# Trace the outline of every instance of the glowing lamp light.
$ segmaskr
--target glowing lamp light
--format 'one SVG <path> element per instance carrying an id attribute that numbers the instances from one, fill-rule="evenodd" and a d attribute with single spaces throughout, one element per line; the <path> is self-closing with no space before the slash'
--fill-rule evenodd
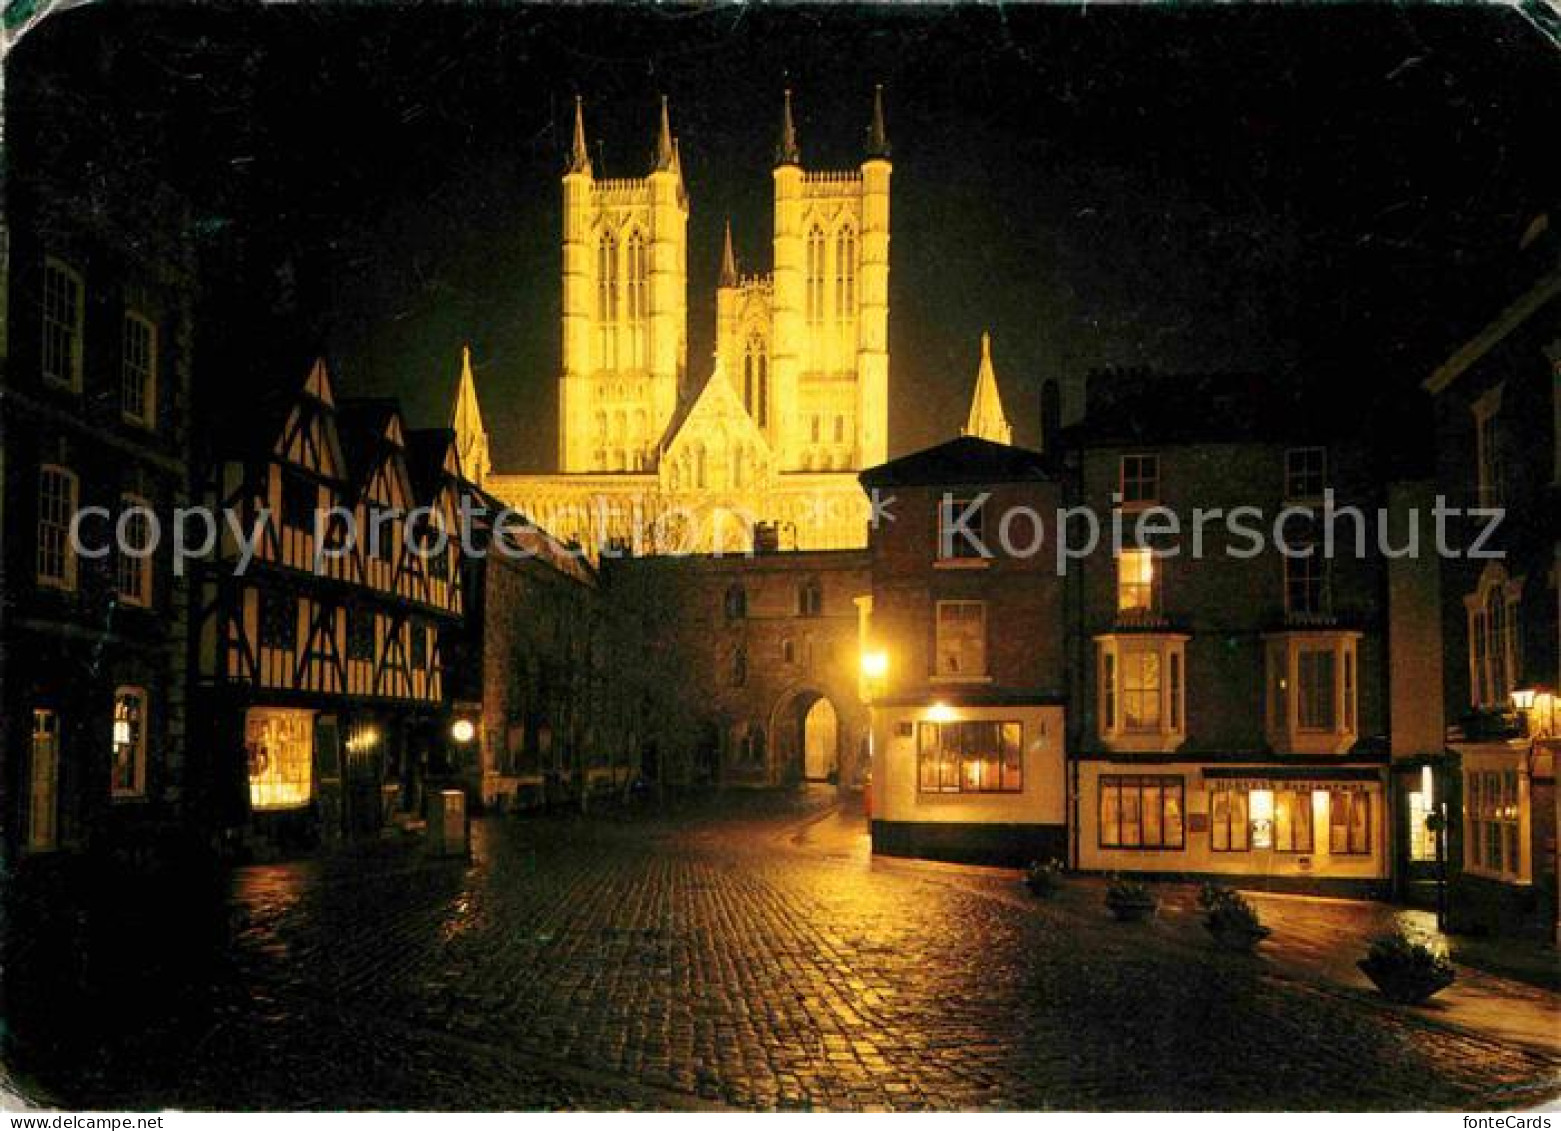
<path id="1" fill-rule="evenodd" d="M 130 745 L 131 740 L 131 730 L 129 720 L 121 719 L 116 719 L 113 724 L 113 744 L 120 746 Z"/>
<path id="2" fill-rule="evenodd" d="M 940 701 L 932 704 L 928 712 L 928 719 L 933 722 L 940 723 L 952 722 L 956 716 L 954 709 L 946 703 Z"/>
<path id="3" fill-rule="evenodd" d="M 462 744 L 468 743 L 473 739 L 475 732 L 474 724 L 468 719 L 463 718 L 455 721 L 451 728 L 451 734 L 455 741 Z"/>
<path id="4" fill-rule="evenodd" d="M 1510 697 L 1516 710 L 1520 712 L 1529 712 L 1533 707 L 1537 691 L 1534 687 L 1512 690 Z"/>
<path id="5" fill-rule="evenodd" d="M 861 658 L 862 674 L 869 679 L 882 679 L 886 676 L 888 669 L 888 658 L 886 653 L 882 651 L 865 652 Z"/>

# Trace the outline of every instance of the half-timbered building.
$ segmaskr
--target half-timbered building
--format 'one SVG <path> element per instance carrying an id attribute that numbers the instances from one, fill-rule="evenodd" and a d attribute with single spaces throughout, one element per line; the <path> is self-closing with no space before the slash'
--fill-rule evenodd
<path id="1" fill-rule="evenodd" d="M 448 489 L 422 501 L 413 493 L 400 410 L 390 401 L 336 402 L 327 365 L 315 359 L 299 386 L 261 395 L 258 413 L 232 414 L 205 476 L 205 501 L 224 522 L 216 555 L 202 569 L 197 612 L 199 692 L 213 821 L 217 828 L 255 832 L 265 841 L 291 845 L 378 832 L 392 821 L 418 819 L 427 767 L 447 741 L 441 630 L 462 614 L 460 551 Z"/>

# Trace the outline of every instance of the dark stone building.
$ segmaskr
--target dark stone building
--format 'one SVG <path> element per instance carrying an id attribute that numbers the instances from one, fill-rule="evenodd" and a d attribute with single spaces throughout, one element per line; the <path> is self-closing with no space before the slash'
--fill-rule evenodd
<path id="1" fill-rule="evenodd" d="M 1557 718 L 1558 671 L 1558 516 L 1561 512 L 1561 266 L 1556 235 L 1536 221 L 1504 280 L 1491 280 L 1493 302 L 1480 311 L 1481 323 L 1423 383 L 1434 404 L 1438 491 L 1450 509 L 1487 511 L 1450 520 L 1450 545 L 1474 546 L 1498 510 L 1503 516 L 1484 546 L 1483 559 L 1464 554 L 1442 560 L 1444 684 L 1450 748 L 1457 756 L 1455 788 L 1462 794 L 1461 814 L 1455 806 L 1449 831 L 1461 846 L 1450 911 L 1454 928 L 1551 933 L 1556 923 L 1557 837 L 1556 756 L 1561 739 Z"/>

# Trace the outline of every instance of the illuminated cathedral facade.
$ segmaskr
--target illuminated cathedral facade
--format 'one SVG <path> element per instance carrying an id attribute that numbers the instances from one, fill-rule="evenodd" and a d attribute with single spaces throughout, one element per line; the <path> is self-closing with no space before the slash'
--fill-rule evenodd
<path id="1" fill-rule="evenodd" d="M 613 545 L 638 553 L 748 551 L 762 527 L 785 549 L 837 549 L 865 547 L 868 503 L 856 475 L 888 457 L 890 184 L 892 169 L 880 88 L 874 93 L 863 161 L 853 170 L 806 169 L 787 91 L 773 166 L 774 230 L 772 269 L 766 273 L 741 273 L 727 226 L 716 302 L 716 352 L 712 367 L 691 375 L 688 362 L 688 191 L 664 98 L 651 170 L 641 178 L 598 178 L 590 156 L 582 104 L 576 100 L 572 148 L 562 183 L 562 352 L 556 473 L 508 474 L 492 469 L 469 364 L 464 365 L 453 421 L 468 477 L 563 541 L 576 541 L 594 556 Z M 977 389 L 983 425 L 1001 409 L 987 359 Z"/>
<path id="2" fill-rule="evenodd" d="M 811 549 L 865 546 L 867 509 L 855 472 L 887 458 L 890 163 L 880 95 L 875 95 L 864 160 L 853 170 L 805 169 L 787 92 L 774 169 L 774 240 L 771 272 L 739 274 L 728 228 L 717 295 L 717 348 L 713 366 L 691 375 L 688 363 L 688 195 L 664 100 L 652 168 L 643 178 L 599 179 L 591 162 L 582 107 L 577 100 L 570 161 L 562 179 L 562 353 L 557 473 L 517 475 L 487 471 L 482 486 L 562 539 L 574 539 L 594 552 L 615 541 L 645 552 L 747 550 L 759 524 L 770 524 L 781 544 Z"/>

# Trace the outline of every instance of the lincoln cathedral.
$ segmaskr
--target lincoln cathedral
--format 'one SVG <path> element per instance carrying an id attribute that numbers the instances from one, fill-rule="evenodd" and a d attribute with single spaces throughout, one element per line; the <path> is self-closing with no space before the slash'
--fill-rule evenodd
<path id="1" fill-rule="evenodd" d="M 775 153 L 772 268 L 756 274 L 739 270 L 728 224 L 716 297 L 716 352 L 712 366 L 688 370 L 688 226 L 691 204 L 665 99 L 661 107 L 653 165 L 643 178 L 598 178 L 590 157 L 583 106 L 576 100 L 572 149 L 562 181 L 562 364 L 558 378 L 559 430 L 556 474 L 509 474 L 492 470 L 469 366 L 462 373 L 454 420 L 465 466 L 486 489 L 564 540 L 575 540 L 592 552 L 616 542 L 644 551 L 738 551 L 752 546 L 756 528 L 769 529 L 779 544 L 803 550 L 864 546 L 867 506 L 856 473 L 886 460 L 889 374 L 888 299 L 891 164 L 880 89 L 876 90 L 861 165 L 844 171 L 807 168 L 787 91 Z M 988 359 L 977 400 L 996 407 L 998 438 L 1008 439 Z"/>

